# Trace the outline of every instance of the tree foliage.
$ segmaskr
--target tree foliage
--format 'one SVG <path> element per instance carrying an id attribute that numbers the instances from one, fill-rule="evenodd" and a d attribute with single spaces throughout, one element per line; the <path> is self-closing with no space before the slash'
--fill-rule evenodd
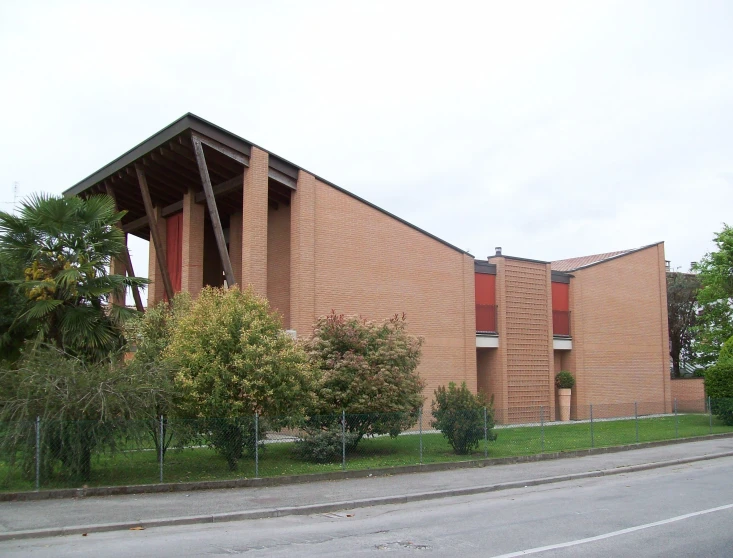
<path id="1" fill-rule="evenodd" d="M 693 356 L 692 349 L 693 335 L 697 314 L 697 297 L 700 286 L 700 281 L 697 275 L 677 272 L 667 272 L 667 292 L 668 320 L 670 347 L 670 355 L 672 363 L 672 377 L 680 377 L 681 363 L 691 361 Z"/>
<path id="2" fill-rule="evenodd" d="M 332 313 L 317 320 L 313 336 L 308 343 L 308 350 L 317 369 L 314 406 L 311 410 L 311 427 L 326 429 L 334 427 L 334 422 L 340 421 L 342 411 L 347 414 L 346 430 L 357 435 L 350 447 L 355 447 L 364 435 L 387 434 L 394 436 L 414 425 L 423 402 L 422 390 L 424 385 L 417 371 L 421 353 L 422 339 L 408 334 L 405 314 L 380 322 L 371 321 L 358 317 L 340 315 Z"/>
<path id="3" fill-rule="evenodd" d="M 126 428 L 131 425 L 124 420 L 136 417 L 155 399 L 158 388 L 154 378 L 130 374 L 120 359 L 111 359 L 104 362 L 92 362 L 66 354 L 54 346 L 42 345 L 25 350 L 19 361 L 12 366 L 5 366 L 0 369 L 0 423 L 8 424 L 1 442 L 7 455 L 19 455 L 24 472 L 30 474 L 35 457 L 35 433 L 32 426 L 37 418 L 41 419 L 42 453 L 41 473 L 43 478 L 49 478 L 58 466 L 70 478 L 87 480 L 91 472 L 91 457 L 93 452 L 103 447 L 114 448 Z"/>
<path id="4" fill-rule="evenodd" d="M 700 365 L 714 364 L 723 343 L 733 335 L 733 229 L 725 224 L 723 230 L 713 238 L 718 249 L 708 254 L 694 267 L 702 286 L 697 299 L 700 306 L 700 311 L 693 331 L 694 335 L 693 350 Z"/>
<path id="5" fill-rule="evenodd" d="M 110 303 L 113 295 L 122 295 L 128 286 L 145 284 L 148 280 L 107 273 L 110 261 L 124 251 L 124 233 L 115 226 L 125 212 L 116 212 L 113 200 L 105 195 L 86 198 L 36 195 L 23 202 L 18 215 L 0 212 L 0 251 L 7 262 L 22 267 L 24 277 L 16 282 L 25 298 L 24 305 L 8 330 L 12 336 L 16 327 L 29 327 L 42 339 L 75 356 L 99 360 L 120 349 L 123 342 L 120 323 L 133 312 Z"/>
<path id="6" fill-rule="evenodd" d="M 733 426 L 733 335 L 723 344 L 716 364 L 710 367 L 705 372 L 704 378 L 706 394 L 711 398 L 711 412 L 723 420 L 725 424 Z"/>
<path id="7" fill-rule="evenodd" d="M 179 407 L 184 416 L 206 418 L 210 432 L 209 443 L 226 458 L 231 469 L 235 468 L 237 460 L 250 448 L 249 443 L 254 437 L 248 421 L 256 413 L 275 420 L 279 417 L 302 414 L 311 398 L 312 373 L 307 354 L 282 328 L 279 316 L 271 312 L 266 299 L 257 296 L 249 289 L 241 292 L 238 288 L 222 289 L 207 287 L 182 315 L 175 320 L 164 356 L 175 367 L 174 384 L 180 397 Z"/>
<path id="8" fill-rule="evenodd" d="M 456 454 L 461 455 L 469 454 L 477 448 L 486 435 L 487 440 L 496 440 L 496 435 L 493 431 L 494 424 L 493 405 L 487 402 L 483 393 L 472 394 L 464 381 L 459 388 L 455 383 L 450 382 L 447 389 L 443 386 L 439 386 L 435 391 L 432 406 L 433 420 L 430 425 L 439 430 L 447 440 Z"/>

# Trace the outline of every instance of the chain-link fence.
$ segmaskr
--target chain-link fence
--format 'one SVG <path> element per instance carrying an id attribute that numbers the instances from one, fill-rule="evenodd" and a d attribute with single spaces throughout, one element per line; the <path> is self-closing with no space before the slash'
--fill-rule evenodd
<path id="1" fill-rule="evenodd" d="M 456 409 L 437 418 L 427 409 L 414 413 L 371 413 L 300 417 L 267 417 L 255 415 L 247 417 L 183 419 L 160 417 L 143 420 L 97 421 L 35 421 L 0 423 L 0 491 L 17 491 L 72 487 L 150 484 L 298 475 L 345 470 L 381 469 L 397 466 L 563 452 L 733 432 L 719 416 L 733 412 L 733 400 L 704 400 L 572 406 L 569 421 L 554 420 L 561 415 L 557 406 L 522 407 L 520 413 L 513 409 Z"/>

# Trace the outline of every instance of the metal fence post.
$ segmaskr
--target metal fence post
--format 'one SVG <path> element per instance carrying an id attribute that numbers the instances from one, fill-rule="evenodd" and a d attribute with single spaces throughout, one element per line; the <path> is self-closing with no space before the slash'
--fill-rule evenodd
<path id="1" fill-rule="evenodd" d="M 637 402 L 634 403 L 635 415 L 635 423 L 636 439 L 636 443 L 639 443 L 639 430 L 638 411 L 638 407 Z"/>
<path id="2" fill-rule="evenodd" d="M 421 407 L 419 413 L 419 441 L 420 463 L 422 466 L 423 460 L 423 407 Z"/>
<path id="3" fill-rule="evenodd" d="M 259 478 L 259 417 L 258 413 L 255 413 L 254 418 L 255 449 L 255 478 Z"/>
<path id="4" fill-rule="evenodd" d="M 544 453 L 544 407 L 540 405 L 540 412 L 541 434 L 541 453 Z"/>
<path id="5" fill-rule="evenodd" d="M 484 410 L 484 457 L 487 458 L 488 456 L 488 432 L 487 407 L 484 407 L 483 412 Z"/>
<path id="6" fill-rule="evenodd" d="M 346 448 L 345 425 L 345 410 L 342 409 L 342 419 L 341 423 L 342 437 L 342 469 L 345 470 L 346 458 Z"/>
<path id="7" fill-rule="evenodd" d="M 40 487 L 40 415 L 36 417 L 35 431 L 36 449 L 35 462 L 35 490 L 38 491 Z"/>
<path id="8" fill-rule="evenodd" d="M 678 427 L 678 417 L 677 404 L 677 400 L 675 397 L 674 401 L 674 405 L 675 425 L 675 438 L 679 438 Z"/>
<path id="9" fill-rule="evenodd" d="M 711 435 L 713 431 L 712 428 L 712 411 L 711 398 L 712 397 L 708 396 L 708 404 L 709 424 L 709 429 Z"/>
<path id="10" fill-rule="evenodd" d="M 591 444 L 591 448 L 594 448 L 594 435 L 593 414 L 593 406 L 594 405 L 590 404 L 590 424 Z"/>
<path id="11" fill-rule="evenodd" d="M 160 483 L 163 483 L 164 443 L 164 420 L 163 415 L 160 415 L 159 424 L 159 479 Z"/>

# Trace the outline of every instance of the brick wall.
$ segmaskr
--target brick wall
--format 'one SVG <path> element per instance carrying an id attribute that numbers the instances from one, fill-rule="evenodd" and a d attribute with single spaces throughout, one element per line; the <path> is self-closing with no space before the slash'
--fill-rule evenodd
<path id="1" fill-rule="evenodd" d="M 190 293 L 193 298 L 197 297 L 204 285 L 204 254 L 205 234 L 204 229 L 205 213 L 205 205 L 195 203 L 195 191 L 191 189 L 183 198 L 182 260 L 181 279 L 181 291 Z"/>
<path id="2" fill-rule="evenodd" d="M 242 283 L 244 287 L 251 285 L 256 293 L 262 296 L 267 296 L 267 251 L 268 235 L 267 231 L 268 217 L 268 154 L 260 149 L 253 146 L 251 150 L 249 168 L 245 169 L 243 182 L 242 229 L 242 248 L 241 252 L 242 266 Z"/>
<path id="3" fill-rule="evenodd" d="M 663 243 L 649 248 L 584 269 L 574 271 L 570 286 L 571 328 L 573 347 L 569 359 L 569 369 L 576 375 L 576 386 L 573 392 L 573 405 L 577 406 L 579 419 L 586 416 L 588 406 L 631 404 L 635 401 L 659 403 L 659 412 L 670 412 L 672 399 L 669 384 L 666 290 Z"/>
<path id="4" fill-rule="evenodd" d="M 475 312 L 473 258 L 448 247 L 370 206 L 301 171 L 291 207 L 291 325 L 300 336 L 310 334 L 316 317 L 331 312 L 361 315 L 370 319 L 383 319 L 405 311 L 410 324 L 410 333 L 424 337 L 423 355 L 419 370 L 427 385 L 424 393 L 429 402 L 436 387 L 450 382 L 466 382 L 470 389 L 476 390 Z"/>
<path id="5" fill-rule="evenodd" d="M 267 232 L 268 236 L 267 255 L 267 297 L 271 307 L 283 316 L 283 325 L 286 329 L 290 329 L 290 261 L 291 223 L 290 206 L 280 203 L 278 209 L 268 208 L 268 227 Z"/>
<path id="6" fill-rule="evenodd" d="M 550 269 L 548 264 L 505 259 L 505 281 L 506 299 L 504 311 L 506 315 L 506 327 L 502 340 L 506 346 L 506 360 L 509 422 L 523 422 L 539 420 L 537 411 L 540 406 L 547 408 L 549 413 L 553 413 L 554 405 L 553 389 L 551 380 L 554 363 L 552 356 L 552 337 Z"/>
<path id="7" fill-rule="evenodd" d="M 703 378 L 682 378 L 680 379 L 671 379 L 670 383 L 672 399 L 677 401 L 677 407 L 679 412 L 706 412 L 706 397 Z"/>

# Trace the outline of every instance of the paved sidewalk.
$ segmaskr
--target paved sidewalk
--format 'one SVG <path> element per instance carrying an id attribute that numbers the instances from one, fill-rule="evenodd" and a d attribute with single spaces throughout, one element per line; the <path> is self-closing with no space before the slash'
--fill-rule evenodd
<path id="1" fill-rule="evenodd" d="M 733 460 L 733 437 L 714 439 L 580 457 L 526 463 L 374 477 L 257 488 L 243 488 L 185 492 L 0 503 L 0 540 L 15 537 L 44 536 L 131 528 L 135 525 L 147 526 L 223 521 L 294 514 L 321 513 L 362 505 L 400 502 L 482 492 L 565 480 L 620 472 L 629 467 L 651 468 L 726 455 Z"/>

